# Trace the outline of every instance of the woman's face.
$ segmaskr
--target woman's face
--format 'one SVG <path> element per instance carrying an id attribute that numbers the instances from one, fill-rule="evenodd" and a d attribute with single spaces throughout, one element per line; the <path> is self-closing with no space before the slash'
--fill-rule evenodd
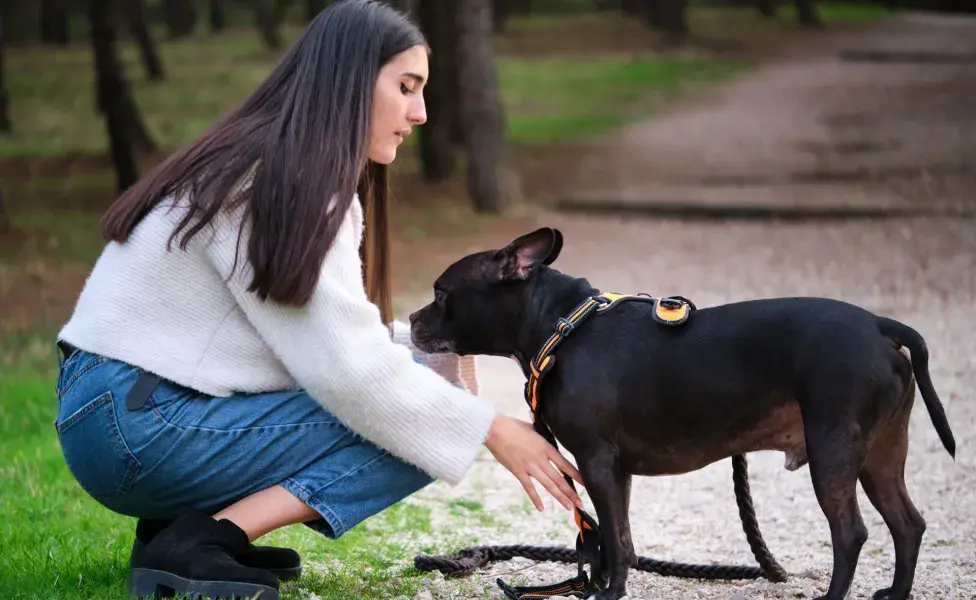
<path id="1" fill-rule="evenodd" d="M 395 159 L 397 148 L 411 132 L 412 126 L 423 124 L 426 120 L 426 111 L 422 90 L 428 78 L 428 64 L 426 48 L 418 45 L 410 48 L 393 57 L 379 72 L 374 92 L 373 111 L 371 119 L 368 153 L 369 159 L 379 164 L 389 164 Z"/>

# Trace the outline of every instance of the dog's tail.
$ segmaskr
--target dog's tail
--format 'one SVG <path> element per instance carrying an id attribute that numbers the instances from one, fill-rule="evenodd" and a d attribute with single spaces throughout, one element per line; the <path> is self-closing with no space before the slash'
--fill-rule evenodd
<path id="1" fill-rule="evenodd" d="M 950 455 L 955 459 L 955 441 L 952 433 L 942 404 L 931 381 L 928 366 L 928 350 L 923 337 L 914 329 L 895 320 L 878 316 L 877 320 L 878 328 L 882 335 L 909 349 L 915 377 L 923 399 L 934 426 L 944 446 Z"/>

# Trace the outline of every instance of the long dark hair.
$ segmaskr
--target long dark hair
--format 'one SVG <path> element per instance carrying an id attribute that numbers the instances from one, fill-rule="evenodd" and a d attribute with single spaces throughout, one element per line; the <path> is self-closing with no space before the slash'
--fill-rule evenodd
<path id="1" fill-rule="evenodd" d="M 392 320 L 389 267 L 389 221 L 387 167 L 367 160 L 374 87 L 380 68 L 400 51 L 427 43 L 419 29 L 394 9 L 373 0 L 340 0 L 318 14 L 268 77 L 241 105 L 222 118 L 198 139 L 175 152 L 119 197 L 102 218 L 102 233 L 106 240 L 124 242 L 134 227 L 161 199 L 174 194 L 186 194 L 190 209 L 172 233 L 169 244 L 182 232 L 181 249 L 223 208 L 246 202 L 246 220 L 252 225 L 247 253 L 254 275 L 249 290 L 284 304 L 302 305 L 308 301 L 316 284 L 323 261 L 357 192 L 366 216 L 366 238 L 361 251 L 366 268 L 364 285 L 371 300 L 379 306 L 385 324 Z M 235 195 L 234 190 L 253 170 L 251 185 Z"/>

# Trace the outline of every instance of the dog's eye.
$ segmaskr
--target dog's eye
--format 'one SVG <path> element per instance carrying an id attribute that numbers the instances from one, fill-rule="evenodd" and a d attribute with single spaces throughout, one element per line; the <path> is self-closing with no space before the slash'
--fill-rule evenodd
<path id="1" fill-rule="evenodd" d="M 435 290 L 435 301 L 438 305 L 443 306 L 446 302 L 446 296 L 447 296 L 445 292 L 441 290 Z"/>

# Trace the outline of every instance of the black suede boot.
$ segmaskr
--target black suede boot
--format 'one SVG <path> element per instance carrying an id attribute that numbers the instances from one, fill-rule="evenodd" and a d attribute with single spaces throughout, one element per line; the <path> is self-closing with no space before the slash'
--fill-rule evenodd
<path id="1" fill-rule="evenodd" d="M 294 549 L 269 546 L 256 546 L 249 544 L 247 550 L 243 553 L 234 557 L 243 566 L 265 569 L 272 572 L 282 581 L 287 581 L 299 578 L 302 571 L 300 555 Z M 174 521 L 163 519 L 137 519 L 136 534 L 130 557 L 130 566 L 135 562 L 139 561 L 146 545 L 161 531 L 170 525 Z"/>
<path id="2" fill-rule="evenodd" d="M 129 595 L 139 598 L 151 598 L 174 595 L 185 595 L 190 598 L 209 597 L 270 600 L 278 600 L 278 578 L 270 571 L 242 565 L 233 558 L 247 551 L 249 541 L 245 532 L 228 520 L 215 520 L 208 514 L 198 511 L 189 511 L 178 518 L 169 526 L 155 536 L 132 563 L 129 581 Z"/>

